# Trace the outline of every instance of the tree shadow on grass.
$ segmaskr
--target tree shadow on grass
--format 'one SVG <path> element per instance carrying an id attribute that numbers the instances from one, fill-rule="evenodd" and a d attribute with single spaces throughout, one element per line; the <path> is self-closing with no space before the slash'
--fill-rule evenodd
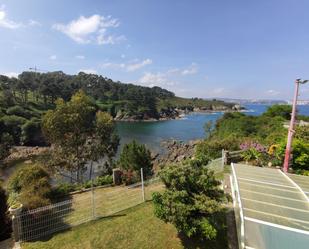
<path id="1" fill-rule="evenodd" d="M 229 248 L 228 244 L 227 229 L 227 221 L 226 217 L 227 213 L 227 210 L 215 214 L 214 219 L 220 223 L 220 228 L 221 229 L 217 230 L 217 235 L 216 239 L 212 240 L 203 239 L 199 237 L 194 237 L 188 238 L 185 234 L 181 233 L 178 234 L 178 236 L 181 240 L 183 246 L 187 249 L 225 249 Z"/>

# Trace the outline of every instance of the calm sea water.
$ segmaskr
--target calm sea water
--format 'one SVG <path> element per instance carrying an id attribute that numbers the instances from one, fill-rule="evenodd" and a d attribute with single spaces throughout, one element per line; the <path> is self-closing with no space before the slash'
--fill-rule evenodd
<path id="1" fill-rule="evenodd" d="M 161 142 L 165 140 L 172 139 L 186 141 L 202 138 L 205 136 L 203 127 L 206 122 L 210 120 L 214 122 L 224 114 L 222 112 L 208 114 L 204 113 L 194 113 L 187 115 L 184 119 L 153 122 L 117 122 L 117 130 L 121 140 L 121 145 L 129 142 L 134 139 L 143 144 L 146 144 L 149 149 L 158 152 L 162 152 Z M 268 105 L 245 105 L 246 109 L 248 110 L 247 115 L 260 115 L 267 109 Z M 300 114 L 309 115 L 309 106 L 299 106 L 298 109 Z"/>

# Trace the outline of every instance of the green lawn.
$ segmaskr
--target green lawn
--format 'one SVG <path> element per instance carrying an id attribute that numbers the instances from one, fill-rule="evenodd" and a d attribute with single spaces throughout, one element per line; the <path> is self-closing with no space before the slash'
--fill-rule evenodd
<path id="1" fill-rule="evenodd" d="M 226 236 L 220 236 L 217 243 L 210 243 L 206 241 L 202 243 L 193 240 L 183 239 L 179 236 L 174 226 L 170 224 L 166 224 L 154 216 L 153 211 L 153 207 L 151 202 L 147 202 L 140 205 L 122 212 L 115 216 L 94 221 L 75 227 L 70 230 L 61 232 L 43 240 L 34 242 L 22 243 L 22 249 L 47 249 L 51 248 L 64 249 L 75 249 L 79 248 L 86 249 L 95 249 L 106 248 L 110 249 L 119 248 L 131 249 L 144 248 L 160 249 L 171 248 L 175 249 L 186 248 L 198 248 L 219 249 L 227 248 Z"/>

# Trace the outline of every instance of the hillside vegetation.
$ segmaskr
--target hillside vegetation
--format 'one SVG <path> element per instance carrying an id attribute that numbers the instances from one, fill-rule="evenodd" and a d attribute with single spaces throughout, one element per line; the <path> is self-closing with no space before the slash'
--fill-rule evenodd
<path id="1" fill-rule="evenodd" d="M 14 144 L 35 145 L 44 145 L 45 143 L 41 131 L 41 120 L 42 116 L 47 110 L 55 108 L 55 103 L 58 98 L 68 101 L 75 93 L 81 90 L 91 97 L 99 110 L 108 112 L 115 120 L 147 120 L 170 119 L 176 118 L 183 112 L 203 110 L 232 110 L 234 105 L 215 100 L 211 101 L 195 98 L 189 99 L 176 97 L 174 93 L 159 87 L 146 87 L 129 84 L 124 84 L 120 82 L 115 82 L 105 77 L 93 74 L 80 73 L 77 75 L 68 75 L 60 71 L 47 73 L 25 72 L 21 73 L 17 78 L 9 78 L 0 74 L 0 138 L 4 133 L 10 135 L 14 141 Z"/>

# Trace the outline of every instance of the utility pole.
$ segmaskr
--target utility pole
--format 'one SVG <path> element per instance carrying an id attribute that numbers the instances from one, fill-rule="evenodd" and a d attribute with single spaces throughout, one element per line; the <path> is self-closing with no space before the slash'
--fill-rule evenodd
<path id="1" fill-rule="evenodd" d="M 294 128 L 295 124 L 295 120 L 297 105 L 298 94 L 299 90 L 299 86 L 300 84 L 304 84 L 308 82 L 308 80 L 295 79 L 295 89 L 293 103 L 291 117 L 290 124 L 288 132 L 287 143 L 285 152 L 285 156 L 283 168 L 283 171 L 287 173 L 288 172 L 290 159 L 291 153 L 291 148 L 292 144 L 293 136 L 295 132 Z"/>

